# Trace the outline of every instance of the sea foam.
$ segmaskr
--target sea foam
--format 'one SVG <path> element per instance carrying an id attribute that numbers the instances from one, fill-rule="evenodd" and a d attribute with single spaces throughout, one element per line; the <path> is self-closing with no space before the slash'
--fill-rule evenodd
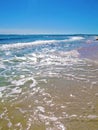
<path id="1" fill-rule="evenodd" d="M 0 47 L 1 50 L 5 50 L 16 49 L 14 48 L 20 49 L 25 47 L 29 47 L 35 45 L 48 44 L 58 43 L 63 42 L 70 42 L 79 40 L 83 40 L 85 38 L 81 37 L 77 37 L 79 36 L 75 37 L 77 36 L 73 37 L 75 36 L 68 38 L 70 39 L 58 40 L 37 40 L 32 42 L 20 43 L 9 44 L 5 44 Z"/>

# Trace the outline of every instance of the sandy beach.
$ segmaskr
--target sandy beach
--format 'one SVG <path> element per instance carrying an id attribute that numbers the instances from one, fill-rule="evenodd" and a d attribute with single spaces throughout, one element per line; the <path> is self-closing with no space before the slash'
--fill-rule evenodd
<path id="1" fill-rule="evenodd" d="M 81 59 L 82 58 L 86 58 L 90 60 L 93 60 L 94 63 L 94 60 L 97 64 L 98 60 L 98 41 L 96 40 L 97 41 L 92 41 L 89 43 L 87 43 L 87 46 L 79 49 L 78 51 L 79 51 Z"/>

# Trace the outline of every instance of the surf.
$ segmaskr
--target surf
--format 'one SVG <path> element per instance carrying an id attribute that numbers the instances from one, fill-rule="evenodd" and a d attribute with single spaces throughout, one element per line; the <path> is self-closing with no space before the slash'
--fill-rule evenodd
<path id="1" fill-rule="evenodd" d="M 58 40 L 38 40 L 31 42 L 24 42 L 20 43 L 22 42 L 18 43 L 15 43 L 11 44 L 13 43 L 9 44 L 4 44 L 0 46 L 0 49 L 3 50 L 7 50 L 16 49 L 14 48 L 19 49 L 27 47 L 30 47 L 36 45 L 50 44 L 59 43 L 63 43 L 75 41 L 82 40 L 85 38 L 81 37 L 77 37 L 79 36 L 75 37 L 77 36 L 73 37 L 68 38 L 70 39 Z"/>

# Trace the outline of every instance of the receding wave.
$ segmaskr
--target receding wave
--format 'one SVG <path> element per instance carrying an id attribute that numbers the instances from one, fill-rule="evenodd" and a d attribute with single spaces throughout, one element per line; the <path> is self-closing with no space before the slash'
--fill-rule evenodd
<path id="1" fill-rule="evenodd" d="M 83 40 L 85 38 L 81 37 L 73 36 L 75 37 L 70 37 L 69 39 L 59 40 L 39 40 L 31 42 L 21 43 L 9 44 L 5 44 L 0 47 L 1 50 L 8 50 L 16 48 L 22 48 L 31 46 L 35 45 L 44 44 L 50 44 L 55 43 L 66 42 L 70 42 L 79 40 Z"/>

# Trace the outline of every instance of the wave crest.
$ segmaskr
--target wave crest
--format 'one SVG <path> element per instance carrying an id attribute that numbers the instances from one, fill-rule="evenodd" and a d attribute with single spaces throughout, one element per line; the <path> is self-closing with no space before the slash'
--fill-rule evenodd
<path id="1" fill-rule="evenodd" d="M 79 37 L 75 36 L 72 36 L 74 37 L 70 37 L 69 39 L 61 40 L 38 40 L 31 42 L 22 43 L 8 44 L 3 44 L 0 48 L 2 50 L 8 50 L 17 48 L 20 49 L 25 47 L 29 47 L 35 45 L 48 44 L 58 43 L 63 42 L 70 42 L 79 40 L 83 40 L 85 38 L 81 37 L 77 36 Z"/>

